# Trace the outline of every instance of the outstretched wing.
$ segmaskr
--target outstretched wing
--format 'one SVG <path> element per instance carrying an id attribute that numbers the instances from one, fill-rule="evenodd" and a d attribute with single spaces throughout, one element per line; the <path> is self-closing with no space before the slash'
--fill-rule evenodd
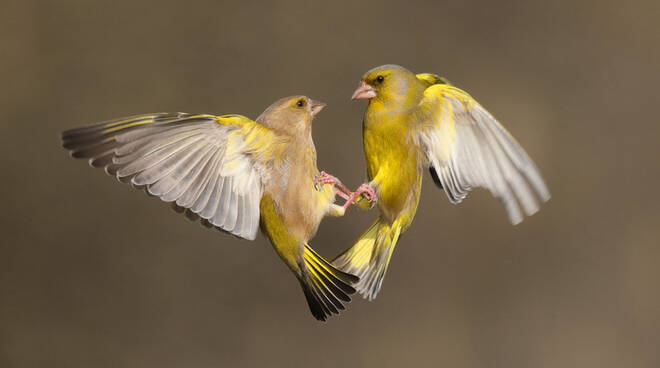
<path id="1" fill-rule="evenodd" d="M 550 194 L 536 166 L 517 142 L 499 123 L 495 118 L 464 91 L 446 84 L 433 84 L 425 90 L 423 99 L 420 103 L 420 112 L 417 140 L 424 148 L 433 178 L 437 185 L 443 188 L 452 204 L 461 202 L 472 188 L 477 187 L 485 188 L 502 201 L 512 223 L 516 224 L 522 221 L 523 213 L 531 215 L 539 210 L 539 202 L 537 197 L 544 202 L 550 198 Z"/>
<path id="2" fill-rule="evenodd" d="M 252 240 L 256 237 L 259 221 L 259 207 L 264 181 L 268 179 L 273 165 L 278 165 L 284 143 L 281 138 L 265 127 L 245 117 L 237 115 L 220 116 L 182 113 L 158 113 L 131 117 L 70 130 L 62 133 L 63 147 L 70 150 L 72 156 L 78 158 L 88 158 L 92 167 L 105 167 L 107 173 L 117 177 L 120 181 L 130 183 L 167 202 L 174 202 L 178 208 L 186 208 L 191 215 L 200 217 L 210 224 L 240 237 Z"/>

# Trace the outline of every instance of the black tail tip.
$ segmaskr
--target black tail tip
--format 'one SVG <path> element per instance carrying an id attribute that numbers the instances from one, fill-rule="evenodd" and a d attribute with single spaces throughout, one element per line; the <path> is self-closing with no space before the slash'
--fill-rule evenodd
<path id="1" fill-rule="evenodd" d="M 301 285 L 309 308 L 311 313 L 315 319 L 321 322 L 327 322 L 328 318 L 332 315 L 318 298 L 312 291 L 311 289 L 301 282 Z"/>

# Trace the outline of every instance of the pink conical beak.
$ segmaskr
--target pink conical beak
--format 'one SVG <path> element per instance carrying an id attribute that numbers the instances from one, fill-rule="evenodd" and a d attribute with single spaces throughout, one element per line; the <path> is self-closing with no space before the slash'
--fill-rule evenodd
<path id="1" fill-rule="evenodd" d="M 321 110 L 327 106 L 327 104 L 322 102 L 310 99 L 310 104 L 311 114 L 313 117 L 317 115 Z"/>
<path id="2" fill-rule="evenodd" d="M 376 92 L 374 88 L 363 81 L 361 81 L 359 85 L 353 94 L 351 98 L 352 100 L 361 99 L 370 99 L 374 97 L 376 97 Z"/>

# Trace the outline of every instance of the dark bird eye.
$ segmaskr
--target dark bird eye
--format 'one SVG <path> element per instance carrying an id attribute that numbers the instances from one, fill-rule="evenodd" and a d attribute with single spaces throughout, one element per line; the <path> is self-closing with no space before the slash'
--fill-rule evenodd
<path id="1" fill-rule="evenodd" d="M 298 100 L 296 104 L 296 106 L 301 107 L 303 107 L 305 103 L 304 100 Z"/>
<path id="2" fill-rule="evenodd" d="M 378 83 L 382 83 L 384 81 L 384 77 L 382 75 L 378 75 L 376 79 Z"/>

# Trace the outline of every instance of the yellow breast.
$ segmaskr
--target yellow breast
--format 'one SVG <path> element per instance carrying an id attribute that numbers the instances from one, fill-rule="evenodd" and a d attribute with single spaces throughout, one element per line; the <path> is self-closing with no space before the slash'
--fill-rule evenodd
<path id="1" fill-rule="evenodd" d="M 365 118 L 363 135 L 365 154 L 369 178 L 377 189 L 378 197 L 378 205 L 381 212 L 392 221 L 403 212 L 416 209 L 421 186 L 422 170 L 418 148 L 411 142 L 409 128 L 405 114 L 374 115 L 368 112 Z"/>

